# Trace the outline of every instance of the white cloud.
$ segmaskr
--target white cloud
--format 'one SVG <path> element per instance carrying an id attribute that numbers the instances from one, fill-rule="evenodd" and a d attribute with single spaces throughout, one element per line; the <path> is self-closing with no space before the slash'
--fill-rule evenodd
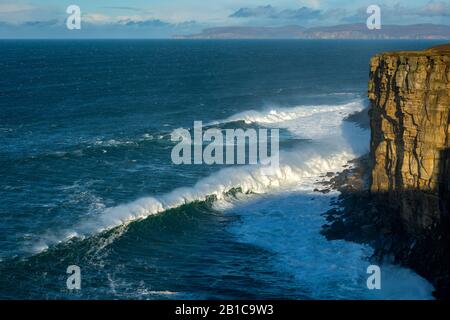
<path id="1" fill-rule="evenodd" d="M 0 14 L 9 13 L 9 14 L 14 13 L 22 12 L 25 11 L 29 11 L 35 9 L 33 6 L 27 4 L 9 3 L 0 3 Z"/>
<path id="2" fill-rule="evenodd" d="M 0 21 L 12 24 L 20 24 L 29 21 L 44 21 L 49 20 L 60 19 L 66 16 L 65 8 L 62 10 L 60 6 L 52 5 L 41 5 L 37 6 L 23 1 L 12 2 L 8 2 L 1 0 L 0 1 L 4 1 L 0 5 Z"/>
<path id="3" fill-rule="evenodd" d="M 98 25 L 109 24 L 121 24 L 125 22 L 133 22 L 137 23 L 151 20 L 155 20 L 149 15 L 125 15 L 113 16 L 97 13 L 88 13 L 82 15 L 82 22 L 86 22 L 92 24 Z"/>
<path id="4" fill-rule="evenodd" d="M 305 0 L 300 2 L 304 3 L 307 7 L 309 7 L 314 9 L 318 9 L 320 6 L 320 1 L 318 0 Z"/>
<path id="5" fill-rule="evenodd" d="M 90 14 L 86 14 L 82 15 L 82 22 L 85 22 L 95 24 L 103 24 L 115 22 L 115 18 L 111 17 L 111 16 L 95 13 L 88 13 Z"/>
<path id="6" fill-rule="evenodd" d="M 417 12 L 419 15 L 426 16 L 450 16 L 450 4 L 443 2 L 437 2 L 431 1 L 428 3 L 423 7 L 418 9 Z"/>

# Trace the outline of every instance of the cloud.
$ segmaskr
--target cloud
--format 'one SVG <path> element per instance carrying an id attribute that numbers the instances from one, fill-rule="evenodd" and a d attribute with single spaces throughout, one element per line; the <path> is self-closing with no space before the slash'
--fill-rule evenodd
<path id="1" fill-rule="evenodd" d="M 179 22 L 177 23 L 165 21 L 161 19 L 153 18 L 148 15 L 110 15 L 94 12 L 92 13 L 88 13 L 82 14 L 81 20 L 82 26 L 101 27 L 116 27 L 120 28 L 127 27 L 158 28 L 171 28 L 190 27 L 188 28 L 196 27 L 200 24 L 193 20 Z M 43 28 L 58 25 L 65 25 L 66 16 L 59 19 L 37 20 L 28 20 L 17 22 L 0 21 L 0 26 L 17 27 L 30 27 Z"/>
<path id="2" fill-rule="evenodd" d="M 237 10 L 237 11 L 230 15 L 230 17 L 237 18 L 261 17 L 269 17 L 276 14 L 277 10 L 273 7 L 270 5 L 266 5 L 268 6 L 259 6 L 255 8 L 241 8 Z"/>
<path id="3" fill-rule="evenodd" d="M 317 26 L 336 25 L 344 23 L 365 23 L 368 16 L 366 12 L 367 7 L 355 8 L 342 8 L 326 6 L 322 7 L 323 1 L 311 0 L 299 1 L 300 5 L 293 8 L 269 5 L 239 8 L 228 16 L 222 9 L 213 12 L 218 16 L 211 19 L 211 11 L 206 16 L 202 10 L 176 10 L 172 7 L 158 8 L 158 14 L 133 6 L 106 6 L 94 11 L 82 11 L 82 31 L 68 32 L 65 27 L 66 11 L 61 9 L 61 5 L 50 5 L 34 6 L 23 3 L 5 3 L 12 0 L 0 0 L 0 37 L 34 36 L 45 37 L 49 36 L 66 37 L 121 37 L 126 38 L 147 37 L 169 37 L 176 35 L 195 33 L 201 29 L 229 24 L 235 26 L 279 26 L 294 25 Z M 434 23 L 449 24 L 450 4 L 447 0 L 435 0 L 416 7 L 398 4 L 394 5 L 381 5 L 382 13 L 382 23 L 389 24 Z"/>
<path id="4" fill-rule="evenodd" d="M 82 22 L 85 23 L 85 22 L 93 24 L 101 24 L 112 23 L 114 22 L 114 18 L 110 16 L 102 14 L 94 13 L 88 13 L 90 14 L 86 14 L 82 15 Z"/>
<path id="5" fill-rule="evenodd" d="M 51 20 L 45 21 L 29 21 L 22 23 L 22 26 L 29 27 L 34 27 L 38 28 L 47 27 L 51 27 L 62 24 L 61 23 L 61 22 L 55 19 Z"/>
<path id="6" fill-rule="evenodd" d="M 149 15 L 133 15 L 111 16 L 103 14 L 95 13 L 90 13 L 82 16 L 82 23 L 101 26 L 104 25 L 120 27 L 130 27 L 153 28 L 164 28 L 177 27 L 181 25 L 188 25 L 192 26 L 196 22 L 192 21 L 180 23 L 173 23 L 164 21 L 160 19 L 156 19 L 148 16 Z"/>
<path id="7" fill-rule="evenodd" d="M 9 23 L 0 21 L 0 38 L 68 38 L 68 39 L 81 38 L 171 38 L 176 35 L 185 35 L 199 32 L 207 26 L 201 23 L 194 21 L 189 21 L 177 23 L 172 23 L 158 19 L 147 19 L 135 17 L 112 17 L 93 13 L 82 17 L 81 30 L 68 30 L 64 19 L 44 20 L 33 20 L 17 23 Z"/>
<path id="8" fill-rule="evenodd" d="M 306 3 L 310 6 L 304 6 L 297 9 L 279 9 L 271 5 L 260 6 L 251 8 L 248 7 L 239 9 L 230 15 L 231 18 L 241 18 L 267 20 L 278 20 L 285 23 L 303 21 L 307 21 L 319 23 L 326 21 L 330 23 L 365 23 L 368 16 L 366 11 L 368 7 L 362 7 L 352 12 L 339 8 L 331 8 L 327 10 L 316 9 L 319 7 L 319 1 L 311 0 L 301 2 Z M 408 23 L 433 22 L 432 18 L 443 18 L 450 17 L 450 3 L 439 1 L 430 1 L 426 4 L 418 7 L 407 7 L 397 4 L 391 6 L 387 5 L 381 5 L 382 20 L 392 23 Z"/>
<path id="9" fill-rule="evenodd" d="M 18 25 L 28 21 L 47 21 L 60 18 L 66 16 L 65 8 L 63 11 L 59 6 L 51 5 L 36 5 L 20 1 L 20 0 L 15 3 L 11 1 L 7 0 L 0 0 L 0 21 L 1 21 L 7 24 L 13 24 Z"/>
<path id="10" fill-rule="evenodd" d="M 391 6 L 381 6 L 381 14 L 383 19 L 393 22 L 399 21 L 403 18 L 416 18 L 448 17 L 450 16 L 450 4 L 443 2 L 439 2 L 431 1 L 426 4 L 422 6 L 418 7 L 412 7 L 410 8 L 402 6 L 398 4 Z M 357 10 L 355 14 L 346 17 L 342 20 L 347 22 L 364 21 L 368 16 L 366 12 L 366 8 L 362 7 Z"/>
<path id="11" fill-rule="evenodd" d="M 7 3 L 0 3 L 0 12 L 1 14 L 6 13 L 11 14 L 20 12 L 33 10 L 35 9 L 33 6 L 25 4 Z"/>
<path id="12" fill-rule="evenodd" d="M 170 27 L 175 25 L 158 19 L 141 20 L 139 21 L 129 19 L 125 19 L 118 22 L 118 23 L 124 25 L 124 26 L 145 27 L 155 28 Z"/>
<path id="13" fill-rule="evenodd" d="M 142 8 L 129 6 L 105 6 L 100 8 L 103 9 L 117 11 L 134 12 L 141 15 L 149 15 L 154 13 L 150 11 L 150 10 Z"/>
<path id="14" fill-rule="evenodd" d="M 435 16 L 450 16 L 450 3 L 429 1 L 426 5 L 415 10 L 415 13 L 420 16 L 432 17 Z"/>
<path id="15" fill-rule="evenodd" d="M 321 10 L 318 10 L 307 7 L 302 7 L 298 9 L 288 9 L 280 10 L 270 5 L 265 6 L 261 6 L 253 8 L 241 8 L 236 11 L 229 16 L 235 18 L 264 18 L 273 19 L 296 20 L 307 20 L 316 19 L 320 18 L 323 13 Z"/>
<path id="16" fill-rule="evenodd" d="M 141 12 L 146 10 L 141 9 L 141 8 L 125 6 L 105 6 L 101 8 L 108 9 L 117 10 L 128 11 L 132 11 Z"/>
<path id="17" fill-rule="evenodd" d="M 274 18 L 304 20 L 316 19 L 320 18 L 322 14 L 322 10 L 317 10 L 306 7 L 301 7 L 301 8 L 294 10 L 289 10 L 291 9 L 284 10 L 278 13 Z"/>
<path id="18" fill-rule="evenodd" d="M 320 1 L 318 0 L 304 0 L 300 2 L 305 3 L 305 5 L 314 9 L 318 9 L 320 6 Z"/>

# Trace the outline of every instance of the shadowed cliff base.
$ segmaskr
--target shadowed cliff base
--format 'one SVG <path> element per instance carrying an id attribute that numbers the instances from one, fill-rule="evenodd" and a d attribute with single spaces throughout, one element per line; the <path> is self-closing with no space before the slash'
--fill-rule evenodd
<path id="1" fill-rule="evenodd" d="M 345 170 L 333 178 L 325 187 L 340 190 L 340 197 L 332 204 L 336 207 L 323 214 L 328 223 L 323 226 L 322 233 L 328 240 L 343 240 L 372 245 L 375 254 L 370 258 L 374 263 L 391 262 L 414 270 L 433 284 L 436 290 L 433 294 L 439 299 L 450 299 L 450 223 L 447 209 L 440 211 L 447 213 L 438 221 L 434 221 L 431 227 L 420 232 L 413 232 L 404 227 L 409 223 L 396 214 L 400 209 L 393 207 L 389 200 L 389 193 L 371 193 L 368 188 L 368 184 L 371 168 L 369 154 L 351 162 L 353 168 Z M 413 199 L 423 199 L 429 196 L 434 200 L 434 195 L 429 195 L 412 190 L 403 190 L 404 196 Z M 448 193 L 445 194 L 443 205 L 448 206 Z"/>
<path id="2" fill-rule="evenodd" d="M 345 118 L 344 121 L 351 122 L 355 124 L 359 127 L 363 129 L 370 129 L 370 119 L 368 113 L 368 109 L 366 108 L 362 110 L 354 113 Z"/>

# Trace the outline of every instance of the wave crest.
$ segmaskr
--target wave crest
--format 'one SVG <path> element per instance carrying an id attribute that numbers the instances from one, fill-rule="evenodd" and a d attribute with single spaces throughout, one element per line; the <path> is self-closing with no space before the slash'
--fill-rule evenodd
<path id="1" fill-rule="evenodd" d="M 197 182 L 194 186 L 179 188 L 159 196 L 145 197 L 130 203 L 108 208 L 97 215 L 77 224 L 70 229 L 54 233 L 46 237 L 34 248 L 34 252 L 44 250 L 53 244 L 63 242 L 75 237 L 83 237 L 98 233 L 122 225 L 126 225 L 133 221 L 146 218 L 183 205 L 198 201 L 205 201 L 212 197 L 217 200 L 226 200 L 230 193 L 238 190 L 242 193 L 265 193 L 294 186 L 306 178 L 318 177 L 329 171 L 340 171 L 347 162 L 357 156 L 341 130 L 342 121 L 349 114 L 363 108 L 361 102 L 353 102 L 348 104 L 334 106 L 298 107 L 290 109 L 280 109 L 263 112 L 249 111 L 237 114 L 225 121 L 249 121 L 266 124 L 276 124 L 280 128 L 285 128 L 300 136 L 310 135 L 324 140 L 310 146 L 288 152 L 280 151 L 280 166 L 269 176 L 265 168 L 254 166 L 231 167 L 220 170 L 212 175 Z M 334 139 L 322 139 L 328 135 Z M 355 135 L 355 140 L 362 138 Z"/>

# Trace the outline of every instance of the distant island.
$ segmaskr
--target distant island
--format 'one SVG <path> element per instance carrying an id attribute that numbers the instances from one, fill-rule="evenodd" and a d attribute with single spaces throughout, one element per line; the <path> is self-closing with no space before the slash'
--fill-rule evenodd
<path id="1" fill-rule="evenodd" d="M 278 27 L 257 27 L 237 26 L 219 27 L 204 29 L 201 33 L 189 35 L 177 35 L 173 38 L 182 39 L 450 39 L 450 25 L 425 24 L 405 25 L 382 25 L 381 30 L 369 30 L 365 24 L 360 23 L 358 24 L 347 24 L 323 27 L 319 27 L 307 28 L 295 25 Z"/>

